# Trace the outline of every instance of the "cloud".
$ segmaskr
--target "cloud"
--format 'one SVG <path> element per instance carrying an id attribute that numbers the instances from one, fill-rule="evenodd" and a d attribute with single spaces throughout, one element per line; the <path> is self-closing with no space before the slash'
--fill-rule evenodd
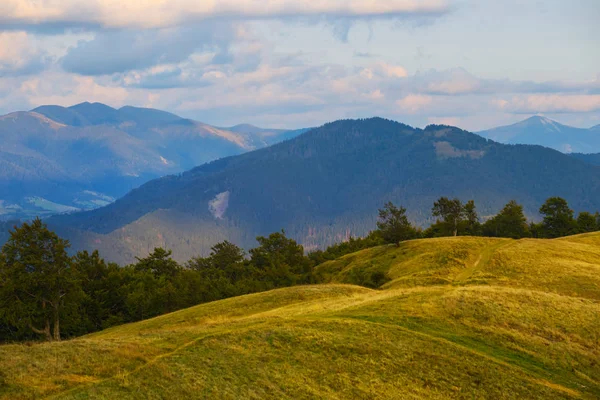
<path id="1" fill-rule="evenodd" d="M 25 32 L 0 32 L 0 77 L 7 76 L 15 76 L 33 74 L 43 70 L 50 61 L 50 58 L 45 51 L 39 48 L 31 38 L 29 34 Z"/>
<path id="2" fill-rule="evenodd" d="M 583 94 L 579 95 L 567 94 L 534 94 L 536 95 L 515 96 L 508 100 L 496 99 L 493 103 L 502 110 L 514 113 L 524 113 L 528 114 L 543 113 L 585 113 L 589 112 L 600 111 L 600 95 L 589 95 Z"/>
<path id="3" fill-rule="evenodd" d="M 410 80 L 410 91 L 434 95 L 450 95 L 454 96 L 467 95 L 526 93 L 573 93 L 580 92 L 588 94 L 600 93 L 600 79 L 596 78 L 588 81 L 547 81 L 543 82 L 525 81 L 518 81 L 507 79 L 487 79 L 478 77 L 461 68 L 453 68 L 445 70 L 430 70 L 417 72 Z"/>
<path id="4" fill-rule="evenodd" d="M 85 75 L 102 75 L 143 69 L 161 64 L 170 64 L 182 62 L 197 50 L 219 52 L 224 51 L 235 36 L 235 28 L 230 24 L 224 23 L 218 24 L 210 22 L 198 27 L 192 27 L 165 29 L 154 29 L 142 31 L 132 30 L 126 30 L 99 32 L 91 41 L 80 41 L 75 47 L 71 47 L 61 61 L 62 67 L 67 71 Z"/>
<path id="5" fill-rule="evenodd" d="M 379 63 L 378 66 L 383 72 L 387 77 L 394 78 L 404 78 L 408 76 L 407 70 L 400 66 L 387 64 L 388 63 Z"/>
<path id="6" fill-rule="evenodd" d="M 160 28 L 184 25 L 208 19 L 248 19 L 316 17 L 369 18 L 441 15 L 450 11 L 450 6 L 446 0 L 335 0 L 320 1 L 284 0 L 273 1 L 257 0 L 142 0 L 135 1 L 105 0 L 86 1 L 74 0 L 3 0 L 0 6 L 0 25 L 9 26 L 49 26 L 80 27 L 84 26 L 107 28 Z"/>
<path id="7" fill-rule="evenodd" d="M 414 113 L 420 111 L 431 104 L 433 101 L 433 97 L 426 95 L 414 94 L 410 94 L 396 101 L 396 103 L 400 108 L 403 112 Z"/>

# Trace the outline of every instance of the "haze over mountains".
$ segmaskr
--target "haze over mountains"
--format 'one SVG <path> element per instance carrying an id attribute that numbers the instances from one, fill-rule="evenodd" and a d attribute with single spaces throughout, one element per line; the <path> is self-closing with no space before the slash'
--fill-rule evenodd
<path id="1" fill-rule="evenodd" d="M 85 102 L 71 107 L 42 106 L 28 112 L 15 112 L 0 117 L 0 219 L 29 217 L 96 208 L 107 204 L 148 180 L 183 171 L 212 160 L 241 153 L 291 137 L 303 131 L 268 130 L 243 124 L 229 129 L 215 127 L 159 110 L 127 106 L 117 109 L 98 103 Z"/>
<path id="2" fill-rule="evenodd" d="M 542 116 L 534 116 L 512 125 L 498 127 L 476 133 L 482 136 L 501 143 L 514 144 L 526 144 L 539 145 L 555 149 L 565 153 L 600 153 L 600 124 L 588 129 L 582 129 L 564 125 Z"/>
<path id="3" fill-rule="evenodd" d="M 536 218 L 539 207 L 549 196 L 565 197 L 576 211 L 600 209 L 600 168 L 554 150 L 536 146 L 500 144 L 454 127 L 432 125 L 422 130 L 389 120 L 374 118 L 365 120 L 345 120 L 327 124 L 288 141 L 260 150 L 212 162 L 176 176 L 169 176 L 149 182 L 110 205 L 90 212 L 53 217 L 49 221 L 50 225 L 72 241 L 76 249 L 99 249 L 107 258 L 124 263 L 159 246 L 173 249 L 175 257 L 181 260 L 207 252 L 212 245 L 225 239 L 247 247 L 252 245 L 256 236 L 283 229 L 309 249 L 346 239 L 350 235 L 362 235 L 374 228 L 377 210 L 388 200 L 405 206 L 414 222 L 425 225 L 431 222 L 430 210 L 434 201 L 441 196 L 456 196 L 464 200 L 474 199 L 482 216 L 493 215 L 508 201 L 515 199 L 522 203 L 528 216 Z"/>

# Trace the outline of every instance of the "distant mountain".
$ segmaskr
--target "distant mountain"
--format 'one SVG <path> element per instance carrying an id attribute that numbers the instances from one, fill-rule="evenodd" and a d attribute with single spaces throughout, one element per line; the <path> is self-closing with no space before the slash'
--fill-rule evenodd
<path id="1" fill-rule="evenodd" d="M 215 127 L 159 110 L 127 106 L 117 109 L 98 103 L 82 103 L 69 107 L 51 105 L 39 107 L 29 112 L 16 112 L 0 117 L 0 219 L 23 218 L 97 208 L 110 202 L 150 179 L 184 171 L 212 160 L 245 152 L 285 139 L 291 131 L 265 129 L 254 127 L 251 131 L 243 133 Z"/>
<path id="2" fill-rule="evenodd" d="M 180 175 L 166 177 L 149 182 L 109 206 L 88 212 L 55 217 L 49 220 L 51 226 L 70 239 L 77 249 L 99 248 L 107 258 L 124 263 L 159 246 L 173 249 L 176 257 L 181 260 L 204 253 L 217 242 L 226 239 L 244 246 L 254 245 L 254 237 L 282 229 L 310 249 L 344 239 L 351 235 L 362 235 L 375 228 L 377 210 L 388 200 L 406 206 L 411 220 L 423 225 L 431 222 L 430 210 L 434 201 L 442 195 L 475 200 L 481 216 L 491 216 L 512 198 L 522 202 L 529 217 L 538 217 L 537 210 L 549 196 L 564 196 L 575 210 L 600 210 L 600 168 L 591 166 L 573 157 L 539 146 L 511 145 L 500 144 L 454 127 L 432 125 L 423 130 L 375 117 L 367 120 L 347 120 L 331 123 L 274 146 L 200 166 Z"/>
<path id="3" fill-rule="evenodd" d="M 538 116 L 534 116 L 525 120 L 515 124 L 478 132 L 478 134 L 484 137 L 501 143 L 512 144 L 530 144 L 539 145 L 555 149 L 564 153 L 578 152 L 579 153 L 595 153 L 600 152 L 600 125 L 587 129 L 576 128 L 564 125 L 544 117 Z"/>
<path id="4" fill-rule="evenodd" d="M 258 148 L 267 146 L 286 140 L 291 139 L 311 129 L 310 128 L 306 128 L 294 130 L 268 129 L 260 128 L 250 124 L 242 124 L 223 129 L 240 134 L 244 136 L 248 142 Z"/>

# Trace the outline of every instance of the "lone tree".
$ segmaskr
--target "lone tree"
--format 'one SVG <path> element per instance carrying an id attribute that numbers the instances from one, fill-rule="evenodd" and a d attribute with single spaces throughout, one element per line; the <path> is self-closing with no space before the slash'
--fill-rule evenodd
<path id="1" fill-rule="evenodd" d="M 418 233 L 417 229 L 409 222 L 406 213 L 406 209 L 403 207 L 396 207 L 391 201 L 385 204 L 384 208 L 379 210 L 379 218 L 377 225 L 382 237 L 386 243 L 392 243 L 398 245 L 402 241 L 413 239 L 417 237 Z"/>
<path id="2" fill-rule="evenodd" d="M 442 197 L 437 201 L 435 202 L 431 212 L 434 217 L 441 217 L 445 225 L 447 225 L 452 232 L 453 236 L 457 236 L 460 223 L 463 221 L 466 216 L 465 208 L 461 201 L 456 198 L 451 200 L 446 197 Z"/>
<path id="3" fill-rule="evenodd" d="M 559 197 L 551 197 L 542 205 L 539 211 L 544 217 L 542 224 L 542 228 L 544 236 L 551 238 L 561 237 L 571 235 L 577 233 L 577 224 L 574 218 L 574 211 L 570 209 L 566 200 Z"/>
<path id="4" fill-rule="evenodd" d="M 464 206 L 464 216 L 465 220 L 463 224 L 464 226 L 464 233 L 467 235 L 476 236 L 480 234 L 481 228 L 481 224 L 477 213 L 475 204 L 474 200 L 469 200 Z"/>
<path id="5" fill-rule="evenodd" d="M 12 231 L 0 254 L 0 317 L 21 328 L 28 328 L 36 333 L 45 335 L 47 340 L 60 340 L 60 318 L 68 296 L 78 294 L 81 290 L 75 271 L 71 266 L 71 261 L 66 251 L 70 243 L 51 232 L 39 218 L 30 223 L 26 223 Z"/>

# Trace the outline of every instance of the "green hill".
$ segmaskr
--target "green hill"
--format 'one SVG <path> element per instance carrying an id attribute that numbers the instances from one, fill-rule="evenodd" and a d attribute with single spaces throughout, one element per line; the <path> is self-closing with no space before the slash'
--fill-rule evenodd
<path id="1" fill-rule="evenodd" d="M 547 399 L 554 398 L 599 398 L 600 390 L 600 234 L 588 234 L 553 240 L 465 238 L 425 239 L 364 250 L 318 266 L 317 272 L 330 284 L 287 288 L 209 303 L 142 322 L 121 326 L 66 342 L 0 346 L 0 398 L 21 399 L 50 397 L 59 399 L 174 398 L 433 398 Z M 383 274 L 388 281 L 378 290 L 345 284 Z"/>

